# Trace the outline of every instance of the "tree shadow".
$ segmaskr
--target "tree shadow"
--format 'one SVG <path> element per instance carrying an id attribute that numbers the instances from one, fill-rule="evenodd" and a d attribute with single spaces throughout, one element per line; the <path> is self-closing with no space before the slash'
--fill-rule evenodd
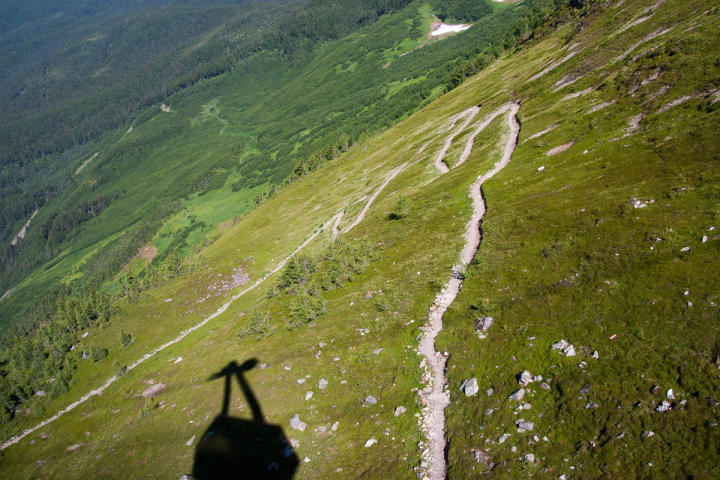
<path id="1" fill-rule="evenodd" d="M 225 377 L 225 385 L 222 411 L 214 420 L 200 439 L 196 448 L 192 477 L 196 480 L 259 479 L 288 480 L 292 479 L 299 463 L 298 458 L 280 426 L 266 423 L 258 401 L 244 376 L 244 372 L 254 368 L 257 363 L 257 359 L 250 359 L 239 366 L 234 360 L 221 370 L 210 377 L 209 381 Z M 252 420 L 228 417 L 232 375 L 236 377 L 252 411 Z"/>

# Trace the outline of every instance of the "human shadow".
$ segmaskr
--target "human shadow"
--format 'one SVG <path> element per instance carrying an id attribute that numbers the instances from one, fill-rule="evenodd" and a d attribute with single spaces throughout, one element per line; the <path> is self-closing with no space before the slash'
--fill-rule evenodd
<path id="1" fill-rule="evenodd" d="M 192 477 L 196 480 L 259 479 L 288 480 L 292 479 L 299 463 L 298 458 L 280 426 L 266 423 L 258 401 L 243 374 L 257 365 L 257 359 L 250 359 L 239 366 L 234 360 L 221 370 L 211 376 L 209 380 L 225 377 L 225 386 L 222 410 L 199 440 L 196 449 Z M 252 420 L 231 417 L 228 415 L 232 376 L 236 377 L 252 411 Z"/>

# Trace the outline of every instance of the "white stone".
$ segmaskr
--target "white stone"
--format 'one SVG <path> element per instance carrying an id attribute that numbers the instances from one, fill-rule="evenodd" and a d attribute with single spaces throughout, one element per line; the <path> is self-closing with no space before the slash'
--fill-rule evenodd
<path id="1" fill-rule="evenodd" d="M 312 391 L 307 391 L 305 397 L 305 399 L 306 401 L 312 398 L 314 394 L 314 392 Z"/>
<path id="2" fill-rule="evenodd" d="M 377 440 L 373 438 L 370 438 L 370 439 L 366 441 L 364 445 L 366 449 L 367 448 L 377 443 Z"/>
<path id="3" fill-rule="evenodd" d="M 466 396 L 473 396 L 477 394 L 479 390 L 479 385 L 478 387 L 477 379 L 474 377 L 463 381 L 459 389 L 464 392 Z"/>
<path id="4" fill-rule="evenodd" d="M 520 375 L 518 382 L 521 386 L 526 386 L 533 382 L 534 381 L 533 376 L 529 371 L 523 371 Z"/>
<path id="5" fill-rule="evenodd" d="M 298 414 L 296 414 L 291 418 L 290 422 L 290 426 L 294 429 L 301 431 L 304 431 L 306 427 L 306 424 L 300 420 Z"/>
<path id="6" fill-rule="evenodd" d="M 524 396 L 525 394 L 525 390 L 526 389 L 522 388 L 512 393 L 508 398 L 512 400 L 517 401 L 521 400 Z"/>

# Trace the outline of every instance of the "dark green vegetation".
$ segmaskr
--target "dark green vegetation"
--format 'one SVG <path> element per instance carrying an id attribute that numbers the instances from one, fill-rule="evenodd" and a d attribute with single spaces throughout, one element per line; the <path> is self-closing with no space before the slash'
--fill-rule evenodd
<path id="1" fill-rule="evenodd" d="M 482 48 L 462 59 L 462 43 L 475 29 L 406 54 L 388 54 L 366 71 L 356 47 L 377 28 L 391 36 L 395 20 L 429 19 L 421 6 L 389 16 L 337 43 L 320 45 L 306 66 L 287 68 L 263 107 L 250 101 L 273 75 L 224 76 L 201 83 L 168 99 L 171 112 L 153 111 L 135 121 L 133 131 L 113 146 L 129 157 L 96 157 L 75 179 L 89 189 L 98 181 L 108 187 L 130 171 L 122 187 L 130 191 L 139 182 L 159 204 L 162 188 L 183 181 L 192 193 L 154 216 L 160 226 L 125 248 L 133 256 L 140 245 L 156 247 L 153 254 L 137 256 L 118 277 L 109 267 L 102 289 L 112 295 L 109 321 L 93 319 L 86 338 L 68 337 L 88 352 L 88 360 L 69 358 L 70 390 L 18 403 L 5 435 L 31 427 L 117 375 L 121 377 L 103 392 L 4 450 L 0 471 L 9 478 L 178 477 L 193 470 L 194 455 L 224 403 L 223 384 L 212 376 L 231 363 L 257 358 L 260 365 L 244 374 L 269 424 L 281 426 L 301 461 L 296 478 L 415 478 L 420 465 L 417 388 L 422 388 L 416 342 L 433 299 L 450 276 L 472 208 L 467 187 L 498 160 L 508 129 L 498 117 L 478 136 L 470 158 L 460 166 L 454 161 L 475 124 L 508 101 L 520 101 L 521 139 L 509 165 L 483 186 L 488 211 L 482 225 L 483 241 L 438 339 L 437 351 L 447 351 L 450 403 L 447 412 L 449 478 L 467 478 L 488 471 L 499 478 L 593 478 L 718 477 L 718 364 L 720 341 L 718 263 L 720 147 L 716 138 L 720 111 L 720 10 L 701 1 L 587 2 L 581 11 L 561 8 L 543 23 L 531 15 L 534 34 L 511 34 L 526 41 L 502 53 Z M 460 55 L 434 88 L 459 85 L 394 126 L 375 136 L 343 110 L 316 98 L 306 111 L 289 109 L 314 94 L 290 96 L 290 85 L 308 87 L 296 72 L 307 74 L 330 93 L 335 78 L 352 74 L 382 77 L 412 57 L 437 59 L 445 45 L 454 45 Z M 89 202 L 85 229 L 72 242 L 88 241 L 84 250 L 67 249 L 58 263 L 47 268 L 66 281 L 80 312 L 30 336 L 27 345 L 48 361 L 30 360 L 33 372 L 55 364 L 47 334 L 61 335 L 68 318 L 89 318 L 72 286 L 89 278 L 87 268 L 116 248 L 100 227 L 108 212 L 133 213 L 131 201 L 102 192 L 101 203 Z M 350 225 L 391 171 L 407 165 L 379 194 L 365 219 L 335 242 L 327 231 L 308 244 L 275 275 L 236 300 L 205 325 L 133 368 L 129 366 L 200 322 L 277 265 L 339 211 L 346 212 L 340 230 Z M 440 176 L 432 165 L 454 115 L 478 104 L 481 112 L 448 152 L 451 172 Z M 542 376 L 548 389 L 533 381 L 521 402 L 508 400 L 523 370 Z M 377 88 L 389 99 L 414 92 L 422 74 Z M 11 378 L 28 379 L 27 396 L 56 384 L 17 367 Z M 244 421 L 250 414 L 247 399 L 232 395 L 225 407 L 231 420 Z M 239 167 L 202 154 L 238 147 Z M 457 387 L 469 377 L 477 377 L 481 393 L 467 398 Z M 475 331 L 475 319 L 489 315 L 496 320 L 483 339 Z M 573 344 L 577 355 L 568 357 L 549 347 L 562 338 Z M 150 150 L 147 169 L 127 158 Z M 335 50 L 356 57 L 358 63 L 336 63 Z M 515 420 L 533 421 L 533 431 L 518 433 Z M 295 413 L 308 426 L 303 432 L 289 427 Z M 338 68 L 335 75 L 312 74 L 325 64 Z M 266 72 L 273 72 L 281 59 L 267 55 Z M 161 383 L 153 399 L 140 396 Z M 48 278 L 34 272 L 26 285 Z M 664 398 L 670 410 L 656 411 Z M 38 319 L 54 316 L 50 306 Z M 163 161 L 170 167 L 153 176 Z"/>

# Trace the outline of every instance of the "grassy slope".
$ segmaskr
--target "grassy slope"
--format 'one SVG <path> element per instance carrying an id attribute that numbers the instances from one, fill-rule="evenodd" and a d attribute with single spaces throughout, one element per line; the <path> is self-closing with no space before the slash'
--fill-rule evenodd
<path id="1" fill-rule="evenodd" d="M 200 240 L 218 224 L 250 209 L 257 192 L 266 189 L 268 182 L 279 182 L 290 172 L 296 159 L 312 152 L 340 133 L 339 128 L 364 107 L 358 101 L 353 78 L 333 74 L 335 67 L 352 57 L 364 71 L 363 79 L 384 71 L 383 77 L 376 76 L 363 95 L 366 100 L 404 77 L 405 67 L 392 71 L 383 69 L 385 49 L 391 59 L 401 54 L 394 47 L 417 38 L 419 29 L 427 28 L 427 7 L 419 3 L 397 14 L 389 15 L 370 27 L 308 55 L 307 65 L 291 66 L 277 54 L 265 54 L 254 57 L 241 65 L 231 74 L 203 82 L 172 97 L 170 113 L 162 112 L 158 106 L 147 110 L 133 122 L 133 130 L 125 136 L 126 128 L 111 133 L 94 144 L 82 148 L 72 160 L 79 166 L 96 151 L 100 154 L 73 179 L 70 195 L 56 199 L 40 210 L 33 222 L 36 227 L 52 219 L 58 210 L 76 208 L 77 201 L 91 199 L 100 193 L 114 200 L 102 215 L 80 226 L 65 243 L 63 253 L 24 279 L 9 298 L 0 303 L 0 317 L 6 325 L 31 302 L 36 291 L 46 289 L 80 269 L 78 259 L 104 239 L 126 229 L 160 204 L 178 198 L 185 198 L 186 209 L 162 233 L 172 235 L 185 226 L 190 216 L 195 216 L 198 223 L 190 240 Z M 194 182 L 205 172 L 212 172 L 220 182 L 221 191 L 200 197 L 186 198 Z M 239 179 L 237 169 L 253 154 L 262 154 Z M 250 174 L 259 179 L 257 185 L 248 185 L 247 178 Z M 218 197 L 222 197 L 223 209 L 217 210 Z M 309 126 L 321 126 L 322 130 L 310 132 Z M 288 108 L 292 109 L 292 122 L 288 117 Z M 337 118 L 338 112 L 345 112 L 343 119 Z M 232 188 L 239 181 L 241 188 Z M 300 147 L 300 154 L 292 155 Z"/>
<path id="2" fill-rule="evenodd" d="M 524 477 L 530 471 L 556 477 L 574 467 L 585 477 L 612 470 L 617 475 L 650 476 L 659 468 L 671 475 L 714 476 L 717 447 L 712 399 L 718 397 L 715 372 L 717 280 L 717 239 L 698 240 L 717 219 L 717 111 L 706 112 L 707 100 L 695 99 L 659 115 L 651 114 L 668 101 L 717 83 L 717 61 L 701 74 L 702 52 L 717 51 L 717 12 L 704 16 L 692 2 L 666 2 L 656 16 L 622 34 L 604 38 L 645 5 L 627 5 L 586 20 L 588 26 L 574 38 L 567 27 L 538 44 L 507 57 L 399 125 L 288 188 L 228 230 L 197 259 L 198 271 L 158 290 L 141 305 L 123 304 L 124 318 L 85 340 L 102 347 L 117 344 L 119 329 L 132 332 L 137 341 L 92 368 L 80 367 L 73 392 L 92 389 L 109 376 L 113 358 L 127 364 L 222 304 L 222 294 L 198 304 L 211 284 L 241 264 L 255 280 L 336 212 L 376 188 L 394 166 L 417 158 L 418 147 L 432 140 L 417 162 L 389 184 L 365 220 L 346 237 L 377 244 L 377 257 L 354 282 L 327 294 L 327 312 L 313 325 L 289 331 L 286 326 L 287 307 L 280 298 L 266 299 L 266 285 L 242 298 L 211 324 L 143 364 L 104 393 L 6 451 L 0 467 L 10 477 L 75 477 L 80 475 L 174 477 L 191 470 L 193 450 L 184 443 L 203 432 L 221 406 L 221 384 L 205 380 L 229 361 L 255 357 L 271 366 L 248 374 L 269 422 L 280 424 L 299 444 L 298 455 L 311 461 L 302 464 L 297 477 L 324 478 L 342 468 L 341 477 L 411 478 L 418 461 L 415 388 L 419 385 L 415 339 L 434 295 L 447 276 L 461 246 L 460 234 L 471 211 L 466 186 L 493 163 L 493 136 L 483 134 L 470 161 L 439 178 L 431 163 L 441 145 L 446 118 L 472 105 L 484 104 L 478 119 L 509 99 L 523 98 L 521 140 L 557 121 L 557 130 L 519 146 L 509 166 L 485 186 L 489 212 L 483 225 L 485 241 L 456 304 L 449 311 L 438 349 L 451 352 L 448 373 L 453 402 L 448 410 L 450 476 L 464 478 L 475 465 L 470 448 L 486 448 L 501 475 Z M 554 379 L 549 393 L 532 386 L 531 409 L 523 413 L 550 442 L 531 445 L 511 427 L 515 417 L 505 396 L 517 388 L 514 376 L 524 369 Z M 658 26 L 677 24 L 675 30 L 637 49 L 637 54 L 662 43 L 658 53 L 598 70 L 553 95 L 550 87 L 568 72 L 603 65 Z M 270 311 L 276 331 L 270 338 L 237 340 L 235 330 L 255 311 Z M 688 399 L 687 407 L 662 414 L 651 411 L 662 395 L 649 392 L 653 385 L 674 389 Z M 580 40 L 583 53 L 540 80 L 526 83 L 549 60 L 566 55 L 559 49 Z M 142 418 L 137 414 L 146 404 L 138 395 L 151 377 L 170 385 L 156 400 L 165 403 Z M 495 396 L 464 398 L 456 389 L 462 379 L 475 375 L 483 389 L 494 386 Z M 478 340 L 471 330 L 480 307 L 497 319 L 488 339 Z M 412 206 L 405 220 L 386 219 L 397 195 L 407 195 Z M 643 110 L 651 113 L 633 136 L 610 142 L 624 133 L 628 119 Z M 578 357 L 560 357 L 548 347 L 562 337 L 576 344 Z M 628 95 L 628 90 L 659 67 L 664 66 L 659 78 Z M 544 158 L 545 151 L 572 140 L 577 143 L 565 154 Z M 304 433 L 291 430 L 287 421 L 296 412 L 309 426 Z M 593 105 L 619 97 L 617 104 L 590 115 L 582 115 Z M 562 103 L 564 94 L 600 85 L 594 92 Z M 644 210 L 628 207 L 633 197 L 656 200 Z M 336 434 L 315 433 L 316 426 L 341 422 Z M 54 412 L 77 395 L 68 393 L 47 409 Z M 237 415 L 248 415 L 239 395 L 231 399 Z M 516 459 L 531 451 L 538 457 L 538 467 Z M 674 88 L 642 106 L 665 83 Z M 361 401 L 372 393 L 380 404 L 362 408 Z M 586 357 L 583 347 L 601 352 L 599 361 Z M 391 412 L 400 403 L 409 411 L 396 419 Z M 381 442 L 368 450 L 361 447 L 370 436 Z M 328 391 L 317 390 L 317 379 L 329 379 Z M 497 435 L 511 433 L 510 441 L 498 446 Z M 592 384 L 586 399 L 576 392 L 586 384 Z M 70 454 L 64 449 L 77 442 L 84 445 Z M 665 48 L 683 41 L 672 57 Z M 312 401 L 303 400 L 306 390 L 316 391 Z M 310 244 L 308 251 L 320 249 L 323 239 Z M 296 378 L 312 375 L 305 385 L 297 385 Z M 690 32 L 683 31 L 696 20 L 702 24 Z M 316 359 L 319 341 L 329 343 Z M 586 402 L 598 402 L 598 409 L 584 409 Z M 369 335 L 359 336 L 356 328 L 370 328 Z M 487 407 L 498 409 L 492 416 L 482 416 Z M 647 429 L 657 434 L 648 440 L 641 434 Z M 368 300 L 364 293 L 383 290 Z M 370 352 L 384 346 L 379 357 Z M 501 131 L 497 121 L 489 131 Z M 169 363 L 180 354 L 182 363 Z"/>

